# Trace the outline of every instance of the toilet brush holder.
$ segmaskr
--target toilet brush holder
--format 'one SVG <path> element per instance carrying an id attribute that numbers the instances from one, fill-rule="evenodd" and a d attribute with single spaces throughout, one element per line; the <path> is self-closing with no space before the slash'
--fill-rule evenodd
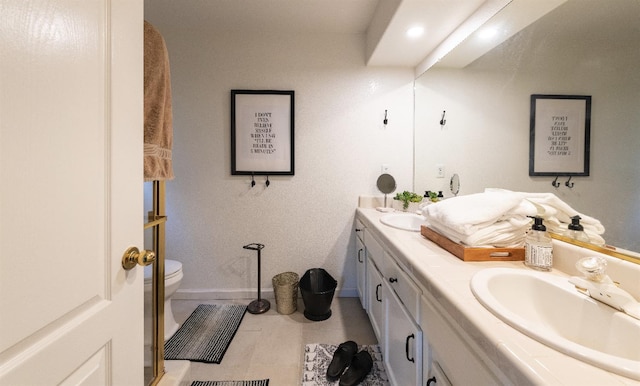
<path id="1" fill-rule="evenodd" d="M 270 301 L 261 298 L 261 251 L 265 245 L 257 243 L 252 243 L 247 245 L 243 246 L 244 249 L 253 250 L 257 251 L 258 265 L 258 270 L 257 299 L 252 301 L 247 307 L 248 312 L 254 314 L 260 314 L 266 312 L 270 309 Z"/>

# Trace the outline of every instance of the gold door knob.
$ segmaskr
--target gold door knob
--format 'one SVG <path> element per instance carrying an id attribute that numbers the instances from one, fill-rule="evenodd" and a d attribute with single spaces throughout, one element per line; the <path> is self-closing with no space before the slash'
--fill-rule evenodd
<path id="1" fill-rule="evenodd" d="M 138 264 L 142 266 L 146 266 L 152 264 L 155 260 L 155 253 L 152 251 L 144 250 L 140 251 L 137 247 L 129 247 L 125 252 L 122 259 L 122 265 L 125 270 L 131 270 Z"/>

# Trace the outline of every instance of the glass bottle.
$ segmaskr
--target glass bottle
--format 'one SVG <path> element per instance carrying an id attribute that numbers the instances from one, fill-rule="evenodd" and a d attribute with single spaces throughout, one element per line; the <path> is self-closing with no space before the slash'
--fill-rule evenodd
<path id="1" fill-rule="evenodd" d="M 571 238 L 582 242 L 589 243 L 590 241 L 589 237 L 584 231 L 584 227 L 580 223 L 581 216 L 577 215 L 572 217 L 572 223 L 568 225 L 568 229 L 565 233 L 566 236 Z"/>
<path id="2" fill-rule="evenodd" d="M 534 269 L 545 271 L 551 270 L 553 262 L 552 255 L 553 255 L 552 251 L 553 247 L 551 238 L 547 232 L 546 228 L 543 224 L 543 219 L 539 217 L 533 217 L 534 223 L 531 229 L 528 233 L 525 239 L 525 265 Z"/>

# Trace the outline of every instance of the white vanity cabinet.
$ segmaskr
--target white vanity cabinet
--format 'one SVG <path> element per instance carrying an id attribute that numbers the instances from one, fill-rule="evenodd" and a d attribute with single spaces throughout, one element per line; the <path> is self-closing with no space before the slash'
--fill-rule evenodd
<path id="1" fill-rule="evenodd" d="M 473 343 L 468 336 L 434 298 L 432 294 L 413 276 L 411 268 L 404 265 L 394 254 L 392 248 L 385 244 L 376 232 L 375 226 L 356 221 L 356 229 L 364 229 L 356 232 L 358 284 L 358 290 L 383 354 L 383 360 L 391 386 L 481 385 L 509 384 L 508 379 L 494 375 L 500 372 L 482 359 L 482 350 Z"/>
<path id="2" fill-rule="evenodd" d="M 391 386 L 508 385 L 554 384 L 567 385 L 589 382 L 600 385 L 631 384 L 633 380 L 608 372 L 562 354 L 511 329 L 476 301 L 469 286 L 475 274 L 489 268 L 508 267 L 515 269 L 527 269 L 519 262 L 504 262 L 466 263 L 415 232 L 403 231 L 383 224 L 380 220 L 385 215 L 372 208 L 357 208 L 356 216 L 365 227 L 363 240 L 366 252 L 366 276 L 365 295 L 369 301 L 368 314 L 382 350 L 384 364 Z M 581 248 L 554 240 L 554 259 L 558 265 L 558 274 L 572 274 L 573 264 L 588 252 Z M 630 274 L 620 263 L 612 259 L 608 262 L 618 264 L 620 275 Z"/>
<path id="3" fill-rule="evenodd" d="M 397 264 L 395 259 L 383 246 L 369 229 L 365 229 L 364 238 L 367 259 L 366 272 L 367 311 L 373 328 L 382 351 L 386 369 L 391 385 L 403 386 L 422 385 L 422 332 L 417 322 L 417 318 L 419 314 L 420 292 L 419 288 L 402 268 Z"/>
<path id="4" fill-rule="evenodd" d="M 364 224 L 360 221 L 356 219 L 355 223 L 356 257 L 357 290 L 359 298 L 364 309 L 368 308 L 366 292 L 366 250 L 364 242 Z"/>

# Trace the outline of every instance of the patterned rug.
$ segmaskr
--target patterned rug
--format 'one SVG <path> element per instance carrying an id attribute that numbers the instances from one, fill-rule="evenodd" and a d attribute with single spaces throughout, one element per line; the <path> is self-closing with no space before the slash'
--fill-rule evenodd
<path id="1" fill-rule="evenodd" d="M 191 386 L 269 386 L 269 379 L 263 379 L 265 380 L 241 381 L 194 381 Z"/>
<path id="2" fill-rule="evenodd" d="M 221 305 L 201 304 L 194 311 L 175 334 L 165 343 L 165 360 L 186 360 L 209 363 L 220 363 L 243 318 L 246 311 L 246 306 L 229 304 Z"/>
<path id="3" fill-rule="evenodd" d="M 339 381 L 331 382 L 327 381 L 326 376 L 326 372 L 335 351 L 339 345 L 319 344 L 307 344 L 305 347 L 304 369 L 303 373 L 302 386 L 329 386 L 338 385 Z M 382 355 L 379 346 L 375 345 L 368 345 L 364 346 L 359 346 L 359 350 L 367 350 L 371 355 L 374 362 L 372 370 L 361 384 L 368 386 L 388 386 L 389 382 L 387 376 L 382 359 Z"/>

